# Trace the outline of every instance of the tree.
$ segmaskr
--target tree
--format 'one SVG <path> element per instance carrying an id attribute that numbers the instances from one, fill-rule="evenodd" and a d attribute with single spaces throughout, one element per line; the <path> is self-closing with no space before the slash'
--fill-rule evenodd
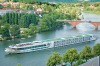
<path id="1" fill-rule="evenodd" d="M 7 13 L 2 16 L 2 21 L 8 23 L 7 21 L 9 21 L 8 16 L 7 14 L 9 13 Z"/>
<path id="2" fill-rule="evenodd" d="M 79 59 L 75 64 L 75 66 L 78 66 L 84 63 L 83 59 L 79 58 Z"/>
<path id="3" fill-rule="evenodd" d="M 81 58 L 86 60 L 86 61 L 92 57 L 92 48 L 88 46 L 85 46 L 80 53 L 80 56 Z"/>
<path id="4" fill-rule="evenodd" d="M 31 23 L 34 23 L 32 24 L 37 25 L 38 24 L 38 20 L 36 15 L 34 14 L 22 13 L 20 18 L 19 21 L 20 19 L 19 23 L 20 27 L 28 28 Z"/>
<path id="5" fill-rule="evenodd" d="M 20 37 L 27 38 L 30 34 L 30 29 L 28 28 L 20 28 L 20 34 L 21 32 Z"/>
<path id="6" fill-rule="evenodd" d="M 94 56 L 100 56 L 100 43 L 97 43 L 93 48 L 93 52 Z"/>
<path id="7" fill-rule="evenodd" d="M 12 25 L 10 28 L 10 33 L 12 37 L 12 38 L 19 37 L 20 31 L 20 29 L 18 25 Z"/>
<path id="8" fill-rule="evenodd" d="M 33 6 L 32 5 L 28 5 L 30 6 L 27 6 L 28 11 L 29 10 L 33 10 Z"/>
<path id="9" fill-rule="evenodd" d="M 70 48 L 72 49 L 67 50 L 63 56 L 63 60 L 65 63 L 68 62 L 72 65 L 71 66 L 73 65 L 73 61 L 74 63 L 77 59 L 78 61 L 78 53 L 76 49 L 74 48 Z"/>
<path id="10" fill-rule="evenodd" d="M 85 8 L 89 6 L 90 4 L 91 3 L 84 1 L 86 2 L 83 2 Z"/>
<path id="11" fill-rule="evenodd" d="M 29 26 L 32 22 L 35 26 L 36 24 L 37 26 L 39 19 L 36 15 L 32 13 L 33 14 L 29 14 L 29 23 L 30 21 Z"/>
<path id="12" fill-rule="evenodd" d="M 30 35 L 34 35 L 37 31 L 36 32 L 37 28 L 34 24 L 30 24 L 29 29 L 30 29 L 29 34 Z"/>
<path id="13" fill-rule="evenodd" d="M 45 31 L 57 29 L 57 28 L 62 27 L 63 23 L 59 22 L 56 22 L 56 21 L 59 17 L 60 16 L 56 13 L 54 12 L 48 14 L 44 14 L 39 24 L 39 31 L 42 32 L 40 31 Z"/>
<path id="14" fill-rule="evenodd" d="M 11 8 L 11 5 L 9 4 L 5 7 L 7 8 Z"/>
<path id="15" fill-rule="evenodd" d="M 58 52 L 54 52 L 49 58 L 47 62 L 47 66 L 56 66 L 57 64 L 61 64 L 61 57 L 59 53 Z"/>
<path id="16" fill-rule="evenodd" d="M 49 30 L 49 29 L 46 22 L 40 22 L 38 29 L 39 32 L 45 31 Z"/>
<path id="17" fill-rule="evenodd" d="M 0 9 L 4 8 L 3 7 L 0 3 Z"/>
<path id="18" fill-rule="evenodd" d="M 18 13 L 15 13 L 15 21 L 14 19 L 15 24 L 19 25 L 18 24 Z"/>
<path id="19" fill-rule="evenodd" d="M 17 64 L 17 66 L 21 66 L 21 64 Z"/>
<path id="20" fill-rule="evenodd" d="M 3 23 L 0 19 L 0 35 L 2 31 L 1 32 L 1 28 Z"/>
<path id="21" fill-rule="evenodd" d="M 4 24 L 6 25 L 1 26 L 0 32 L 3 38 L 5 39 L 9 39 L 10 37 L 9 29 L 9 25 L 8 24 Z"/>
<path id="22" fill-rule="evenodd" d="M 26 16 L 25 14 L 21 16 L 20 21 L 19 23 L 20 27 L 24 27 L 24 28 L 28 27 L 27 24 L 27 14 Z"/>

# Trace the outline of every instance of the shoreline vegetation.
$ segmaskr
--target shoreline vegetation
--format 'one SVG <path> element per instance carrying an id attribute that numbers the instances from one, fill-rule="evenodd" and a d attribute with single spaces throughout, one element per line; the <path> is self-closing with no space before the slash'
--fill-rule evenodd
<path id="1" fill-rule="evenodd" d="M 78 66 L 84 63 L 88 62 L 88 60 L 95 57 L 100 56 L 100 51 L 99 46 L 100 48 L 100 43 L 95 44 L 92 48 L 90 46 L 86 46 L 83 48 L 82 49 L 80 52 L 77 52 L 76 48 L 72 48 L 68 50 L 61 56 L 59 52 L 53 52 L 52 54 L 48 59 L 46 66 L 54 66 L 58 65 L 61 66 L 59 65 L 64 66 L 68 65 L 73 66 Z M 98 50 L 98 51 L 97 52 L 97 50 Z M 56 60 L 55 61 L 55 59 L 56 59 Z M 68 64 L 69 63 L 71 64 Z"/>
<path id="2" fill-rule="evenodd" d="M 81 11 L 88 13 L 100 14 L 100 2 L 91 2 L 73 3 L 56 3 L 40 2 L 36 2 L 36 0 L 12 0 L 14 2 L 11 2 L 11 0 L 7 0 L 9 2 L 1 2 L 0 5 L 0 10 L 6 10 L 11 9 L 12 11 L 7 13 L 0 16 L 0 41 L 9 40 L 17 38 L 25 38 L 35 36 L 36 33 L 44 32 L 46 31 L 55 30 L 60 28 L 63 27 L 64 23 L 58 22 L 55 20 L 60 19 L 77 20 L 81 19 L 77 16 L 81 15 Z M 71 64 L 71 65 L 78 66 L 83 63 L 86 62 L 87 62 L 88 59 L 98 56 L 100 56 L 100 43 L 98 43 L 92 48 L 88 46 L 85 46 L 79 54 L 75 48 L 74 48 L 67 50 L 61 57 L 60 54 L 58 52 L 54 52 L 48 59 L 47 64 L 47 66 L 55 66 L 61 64 L 62 62 L 67 63 L 67 62 Z M 16 65 L 19 66 L 21 66 L 21 64 Z M 56 61 L 55 59 L 56 57 Z"/>
<path id="3" fill-rule="evenodd" d="M 78 8 L 74 8 L 74 6 L 71 6 L 75 4 L 69 5 L 71 4 L 55 4 L 45 3 L 29 4 L 21 3 L 20 5 L 16 4 L 18 5 L 14 8 L 14 7 L 15 6 L 10 4 L 9 8 L 13 9 L 12 8 L 12 6 L 14 10 L 13 10 L 10 12 L 8 12 L 0 16 L 0 39 L 1 41 L 6 40 L 18 38 L 25 38 L 33 36 L 37 33 L 53 30 L 58 29 L 64 26 L 62 25 L 65 23 L 55 21 L 58 19 L 61 19 L 76 20 L 77 20 L 79 15 L 76 13 L 80 13 L 80 9 Z M 9 5 L 5 6 L 6 7 L 8 7 L 8 6 Z M 1 9 L 3 9 L 2 7 Z M 63 8 L 65 9 L 62 9 Z"/>
<path id="4" fill-rule="evenodd" d="M 63 27 L 63 24 L 65 23 L 58 22 L 55 20 L 60 19 L 77 20 L 79 20 L 79 14 L 80 16 L 82 11 L 88 13 L 100 14 L 100 2 L 89 2 L 73 3 L 56 3 L 42 2 L 38 2 L 35 0 L 26 1 L 20 0 L 21 1 L 15 0 L 13 0 L 13 2 L 8 0 L 8 2 L 2 2 L 0 5 L 0 9 L 3 10 L 11 9 L 12 11 L 6 13 L 0 16 L 0 41 L 12 39 L 19 38 L 25 38 L 34 36 L 37 33 L 44 32 L 46 31 L 58 29 L 58 28 Z"/>
<path id="5" fill-rule="evenodd" d="M 60 19 L 76 20 L 80 20 L 79 15 L 81 15 L 82 10 L 84 12 L 95 13 L 99 13 L 100 8 L 99 5 L 100 7 L 100 2 L 89 2 L 73 3 L 56 3 L 40 2 L 36 2 L 36 0 L 25 1 L 21 2 L 23 0 L 18 1 L 13 0 L 13 2 L 8 0 L 8 2 L 2 2 L 0 5 L 0 9 L 3 10 L 11 9 L 13 11 L 7 12 L 7 13 L 0 16 L 0 41 L 13 39 L 18 38 L 26 38 L 31 37 L 35 35 L 37 33 L 53 30 L 58 29 L 63 26 L 64 23 L 58 22 L 55 20 Z"/>

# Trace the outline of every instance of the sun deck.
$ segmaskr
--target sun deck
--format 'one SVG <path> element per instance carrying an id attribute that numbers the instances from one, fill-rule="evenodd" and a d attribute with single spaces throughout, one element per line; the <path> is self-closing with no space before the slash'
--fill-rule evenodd
<path id="1" fill-rule="evenodd" d="M 28 42 L 26 43 L 22 43 L 14 45 L 11 45 L 8 47 L 13 48 L 20 48 L 33 46 L 39 45 L 43 44 L 41 42 L 39 43 L 32 42 Z"/>

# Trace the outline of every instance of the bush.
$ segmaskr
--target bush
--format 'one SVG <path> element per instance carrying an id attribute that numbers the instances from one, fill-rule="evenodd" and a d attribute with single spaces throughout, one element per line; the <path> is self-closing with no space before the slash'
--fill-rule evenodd
<path id="1" fill-rule="evenodd" d="M 23 38 L 27 38 L 29 36 L 26 34 L 20 34 L 20 37 Z"/>
<path id="2" fill-rule="evenodd" d="M 100 43 L 97 43 L 93 48 L 93 52 L 94 56 L 100 56 Z"/>
<path id="3" fill-rule="evenodd" d="M 0 9 L 4 8 L 3 7 L 0 3 Z"/>

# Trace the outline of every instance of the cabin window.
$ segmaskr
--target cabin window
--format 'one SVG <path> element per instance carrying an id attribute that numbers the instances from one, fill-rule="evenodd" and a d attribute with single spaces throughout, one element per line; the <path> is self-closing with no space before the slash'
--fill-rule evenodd
<path id="1" fill-rule="evenodd" d="M 16 48 L 19 50 L 24 50 L 26 48 Z"/>
<path id="2" fill-rule="evenodd" d="M 44 44 L 42 45 L 35 46 L 37 47 L 35 48 L 39 47 L 43 47 L 47 45 Z"/>

